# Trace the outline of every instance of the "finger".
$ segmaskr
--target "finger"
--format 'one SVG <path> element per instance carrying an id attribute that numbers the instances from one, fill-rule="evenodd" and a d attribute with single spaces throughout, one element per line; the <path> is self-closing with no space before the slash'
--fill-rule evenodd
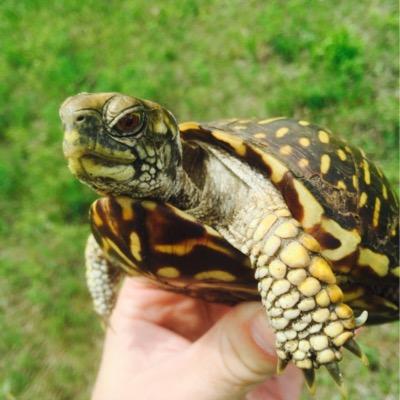
<path id="1" fill-rule="evenodd" d="M 150 385 L 157 379 L 158 387 L 168 387 L 169 391 L 164 398 L 172 400 L 194 398 L 201 400 L 224 400 L 243 399 L 247 393 L 269 377 L 274 376 L 277 360 L 274 347 L 274 337 L 273 332 L 266 321 L 265 311 L 256 303 L 247 303 L 236 307 L 216 323 L 214 327 L 188 349 L 166 364 L 159 364 L 156 369 L 148 370 L 136 378 L 135 386 L 143 398 L 152 399 L 157 399 L 159 394 L 157 387 Z M 179 384 L 176 383 L 179 378 Z"/>
<path id="2" fill-rule="evenodd" d="M 140 375 L 141 372 L 148 370 L 163 364 L 164 361 L 187 350 L 191 344 L 189 341 L 163 328 L 145 321 L 136 320 L 127 324 L 120 324 L 119 329 L 108 328 L 106 336 L 101 363 L 93 393 L 93 399 L 105 400 L 108 399 L 130 399 L 132 394 L 136 393 L 136 387 L 133 383 L 136 376 Z M 139 395 L 132 398 L 141 398 Z M 159 378 L 155 376 L 155 381 Z"/>
<path id="3" fill-rule="evenodd" d="M 275 339 L 272 328 L 268 325 L 265 310 L 257 303 L 240 305 L 227 315 L 211 330 L 191 348 L 198 360 L 198 365 L 204 372 L 205 378 L 218 383 L 218 388 L 215 393 L 210 393 L 210 399 L 218 399 L 222 400 L 236 398 L 241 399 L 253 388 L 275 374 L 277 358 L 274 345 Z"/>
<path id="4" fill-rule="evenodd" d="M 116 330 L 120 329 L 122 324 L 126 330 L 137 320 L 146 321 L 165 328 L 189 340 L 193 341 L 201 336 L 224 314 L 232 308 L 225 305 L 208 303 L 200 299 L 196 299 L 186 296 L 168 291 L 156 286 L 149 279 L 143 278 L 126 278 L 121 288 L 116 306 L 113 312 L 110 325 Z"/>
<path id="5" fill-rule="evenodd" d="M 298 368 L 292 364 L 290 364 L 281 375 L 272 377 L 263 383 L 259 385 L 246 396 L 246 400 L 270 400 L 274 399 L 281 400 L 292 400 L 299 399 L 302 391 L 303 383 L 303 376 L 299 368 Z"/>

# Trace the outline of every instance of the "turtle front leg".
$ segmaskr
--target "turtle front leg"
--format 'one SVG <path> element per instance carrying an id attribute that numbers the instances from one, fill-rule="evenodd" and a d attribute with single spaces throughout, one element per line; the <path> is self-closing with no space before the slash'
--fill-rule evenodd
<path id="1" fill-rule="evenodd" d="M 292 218 L 288 210 L 271 211 L 262 217 L 256 225 L 246 233 L 247 238 L 252 237 L 247 244 L 248 252 L 255 270 L 255 277 L 258 282 L 258 289 L 270 322 L 276 333 L 276 345 L 279 358 L 278 372 L 282 371 L 290 360 L 303 370 L 309 390 L 314 391 L 315 370 L 323 364 L 344 393 L 344 389 L 338 363 L 342 357 L 342 347 L 345 347 L 360 357 L 365 358 L 353 338 L 355 329 L 364 323 L 367 317 L 366 311 L 356 320 L 351 308 L 343 302 L 343 295 L 328 261 L 321 255 L 319 243 L 311 236 L 303 231 L 298 222 Z"/>
<path id="2" fill-rule="evenodd" d="M 91 296 L 96 313 L 100 315 L 103 319 L 107 320 L 114 306 L 118 283 L 122 275 L 122 270 L 116 267 L 106 260 L 101 249 L 100 248 L 93 235 L 90 235 L 87 242 L 85 252 L 86 278 L 87 285 Z"/>

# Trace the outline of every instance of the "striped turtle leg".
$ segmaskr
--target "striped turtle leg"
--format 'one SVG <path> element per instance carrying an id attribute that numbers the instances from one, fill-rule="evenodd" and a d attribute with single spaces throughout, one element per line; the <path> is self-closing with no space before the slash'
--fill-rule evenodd
<path id="1" fill-rule="evenodd" d="M 352 309 L 342 302 L 343 295 L 328 261 L 321 255 L 318 242 L 311 236 L 303 232 L 298 222 L 291 217 L 289 212 L 282 210 L 278 212 L 271 212 L 263 218 L 253 233 L 253 244 L 249 254 L 256 269 L 255 276 L 258 281 L 258 288 L 272 326 L 276 332 L 277 353 L 280 359 L 278 369 L 282 369 L 290 361 L 304 370 L 307 386 L 314 391 L 314 370 L 322 365 L 326 366 L 344 392 L 340 373 L 337 363 L 342 357 L 342 347 L 354 347 L 354 329 L 366 320 L 366 312 L 359 321 L 355 319 Z"/>
<path id="2" fill-rule="evenodd" d="M 86 277 L 87 285 L 91 296 L 96 313 L 105 319 L 109 317 L 115 302 L 116 287 L 120 279 L 122 270 L 113 266 L 113 265 L 104 258 L 103 253 L 92 234 L 90 235 L 87 242 L 85 253 Z"/>

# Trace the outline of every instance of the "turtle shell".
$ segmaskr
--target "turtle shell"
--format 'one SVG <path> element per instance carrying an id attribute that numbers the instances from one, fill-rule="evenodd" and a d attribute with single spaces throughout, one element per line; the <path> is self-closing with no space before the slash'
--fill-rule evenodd
<path id="1" fill-rule="evenodd" d="M 398 290 L 399 286 L 398 247 L 398 201 L 382 173 L 359 150 L 349 146 L 323 129 L 305 122 L 280 118 L 275 120 L 253 121 L 228 121 L 204 124 L 186 123 L 180 125 L 185 159 L 185 143 L 206 147 L 215 146 L 233 155 L 260 172 L 279 189 L 292 214 L 300 223 L 320 244 L 322 254 L 331 261 L 338 282 L 345 295 L 344 301 L 356 311 L 369 310 L 368 324 L 398 319 Z M 91 207 L 92 230 L 106 257 L 131 275 L 141 273 L 172 290 L 214 301 L 233 304 L 242 301 L 258 299 L 257 284 L 248 258 L 230 244 L 212 228 L 198 222 L 189 215 L 170 205 L 149 201 L 142 201 L 124 197 L 98 199 Z"/>
<path id="2" fill-rule="evenodd" d="M 362 151 L 347 144 L 324 129 L 304 121 L 282 118 L 257 121 L 249 120 L 234 120 L 200 124 L 191 122 L 181 124 L 180 128 L 183 142 L 195 142 L 207 146 L 216 146 L 241 159 L 271 180 L 281 193 L 294 217 L 299 221 L 305 231 L 309 233 L 320 243 L 323 255 L 330 260 L 341 287 L 347 294 L 347 302 L 351 301 L 353 308 L 370 310 L 370 320 L 375 321 L 397 318 L 398 308 L 398 279 L 400 271 L 398 249 L 399 236 L 398 225 L 399 218 L 398 199 L 380 169 L 367 159 Z"/>
<path id="3" fill-rule="evenodd" d="M 197 221 L 189 215 L 170 205 L 147 200 L 143 201 L 125 197 L 103 197 L 93 203 L 90 210 L 90 218 L 92 231 L 106 258 L 111 264 L 120 268 L 130 275 L 143 275 L 169 290 L 214 302 L 233 304 L 243 301 L 258 300 L 257 284 L 248 257 L 231 245 L 214 229 Z"/>

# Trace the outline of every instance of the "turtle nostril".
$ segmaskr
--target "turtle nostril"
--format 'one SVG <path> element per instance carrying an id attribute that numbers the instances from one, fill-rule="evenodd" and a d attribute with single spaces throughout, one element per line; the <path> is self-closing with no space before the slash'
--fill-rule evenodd
<path id="1" fill-rule="evenodd" d="M 86 118 L 85 115 L 79 115 L 78 117 L 77 115 L 76 122 L 81 123 L 84 121 L 85 121 Z"/>

